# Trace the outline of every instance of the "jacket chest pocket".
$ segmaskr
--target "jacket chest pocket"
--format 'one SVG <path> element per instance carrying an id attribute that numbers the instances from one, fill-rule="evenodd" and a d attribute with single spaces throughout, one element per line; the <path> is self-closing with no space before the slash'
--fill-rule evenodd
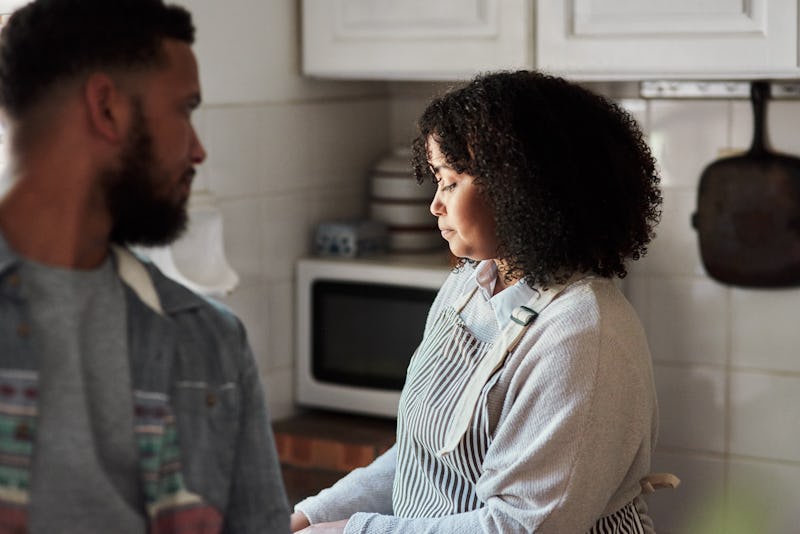
<path id="1" fill-rule="evenodd" d="M 142 467 L 146 502 L 160 510 L 168 502 L 182 507 L 187 497 L 197 505 L 198 498 L 223 514 L 227 506 L 240 414 L 240 390 L 234 383 L 215 385 L 199 382 L 177 382 L 170 397 L 157 393 L 135 392 L 136 432 Z"/>
<path id="2" fill-rule="evenodd" d="M 179 382 L 174 391 L 173 404 L 176 414 L 178 438 L 181 447 L 183 470 L 187 485 L 190 490 L 203 496 L 212 504 L 222 510 L 226 509 L 235 457 L 241 411 L 241 391 L 236 383 L 227 383 L 216 385 L 188 382 Z"/>

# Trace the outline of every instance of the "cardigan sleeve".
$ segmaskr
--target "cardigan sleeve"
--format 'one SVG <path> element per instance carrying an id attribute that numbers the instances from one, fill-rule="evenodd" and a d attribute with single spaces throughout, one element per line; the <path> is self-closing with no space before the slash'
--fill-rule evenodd
<path id="1" fill-rule="evenodd" d="M 372 514 L 355 514 L 348 523 L 345 533 L 465 533 L 538 532 L 545 533 L 586 532 L 600 518 L 624 506 L 640 493 L 638 480 L 648 473 L 656 409 L 649 354 L 638 320 L 627 304 L 615 298 L 600 313 L 593 297 L 577 299 L 574 290 L 571 297 L 558 298 L 536 321 L 502 371 L 508 386 L 476 489 L 485 506 L 475 511 L 438 518 L 411 519 Z"/>

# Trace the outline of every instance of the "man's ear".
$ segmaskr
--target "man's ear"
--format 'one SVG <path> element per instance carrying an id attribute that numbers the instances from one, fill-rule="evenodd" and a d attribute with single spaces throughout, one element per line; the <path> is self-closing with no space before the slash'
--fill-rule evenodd
<path id="1" fill-rule="evenodd" d="M 84 101 L 86 106 L 89 124 L 94 133 L 113 143 L 121 142 L 124 138 L 127 130 L 130 111 L 130 97 L 123 93 L 115 81 L 105 73 L 95 73 L 90 75 L 84 86 Z"/>

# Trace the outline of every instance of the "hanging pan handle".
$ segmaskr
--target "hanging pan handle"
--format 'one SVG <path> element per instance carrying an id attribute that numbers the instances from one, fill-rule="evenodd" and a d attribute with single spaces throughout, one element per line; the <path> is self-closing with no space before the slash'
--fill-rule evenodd
<path id="1" fill-rule="evenodd" d="M 764 81 L 756 81 L 751 83 L 751 99 L 754 119 L 753 138 L 751 146 L 748 153 L 749 156 L 765 156 L 767 152 L 766 140 L 765 115 L 766 102 L 770 97 L 770 86 L 768 82 Z"/>

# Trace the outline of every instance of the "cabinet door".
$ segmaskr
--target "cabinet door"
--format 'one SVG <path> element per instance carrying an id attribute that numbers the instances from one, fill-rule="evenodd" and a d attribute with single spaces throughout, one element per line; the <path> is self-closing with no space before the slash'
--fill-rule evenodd
<path id="1" fill-rule="evenodd" d="M 538 68 L 582 79 L 612 78 L 623 79 L 665 77 L 703 78 L 708 77 L 752 78 L 761 76 L 790 77 L 798 75 L 798 1 L 792 0 L 540 0 L 537 5 L 536 46 Z"/>
<path id="2" fill-rule="evenodd" d="M 482 71 L 500 69 L 529 68 L 533 67 L 533 4 L 531 0 L 303 0 L 303 72 L 309 75 L 348 78 L 411 79 L 463 79 Z"/>
<path id="3" fill-rule="evenodd" d="M 15 10 L 30 2 L 30 0 L 0 0 L 0 14 L 4 15 L 11 14 Z"/>

